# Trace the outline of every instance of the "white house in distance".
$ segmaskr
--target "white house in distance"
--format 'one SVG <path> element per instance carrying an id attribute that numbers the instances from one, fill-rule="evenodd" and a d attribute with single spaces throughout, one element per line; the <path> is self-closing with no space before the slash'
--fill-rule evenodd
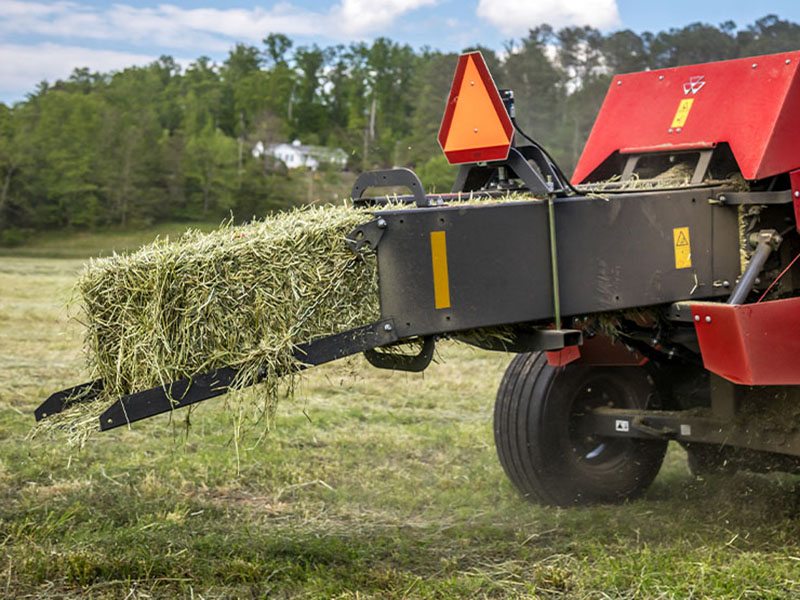
<path id="1" fill-rule="evenodd" d="M 288 169 L 304 168 L 315 171 L 322 165 L 328 165 L 341 170 L 345 169 L 347 164 L 347 153 L 340 148 L 330 148 L 321 146 L 305 145 L 301 144 L 300 140 L 295 140 L 291 143 L 284 142 L 266 145 L 262 142 L 256 142 L 251 154 L 256 158 L 261 158 L 265 156 L 270 156 L 283 162 Z"/>

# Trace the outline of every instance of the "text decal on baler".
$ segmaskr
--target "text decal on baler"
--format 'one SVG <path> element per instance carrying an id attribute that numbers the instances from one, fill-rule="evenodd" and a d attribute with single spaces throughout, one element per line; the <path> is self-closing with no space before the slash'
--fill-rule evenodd
<path id="1" fill-rule="evenodd" d="M 690 232 L 689 227 L 679 227 L 673 229 L 673 238 L 675 262 L 675 268 L 680 269 L 691 268 L 692 264 L 691 259 L 691 255 Z"/>
<path id="2" fill-rule="evenodd" d="M 433 273 L 434 299 L 434 304 L 436 309 L 445 309 L 451 307 L 446 241 L 446 231 L 432 231 L 430 234 L 431 250 Z"/>

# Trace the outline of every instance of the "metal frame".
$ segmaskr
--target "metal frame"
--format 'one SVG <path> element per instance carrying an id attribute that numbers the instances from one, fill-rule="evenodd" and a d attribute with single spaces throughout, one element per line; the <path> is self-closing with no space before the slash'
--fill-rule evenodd
<path id="1" fill-rule="evenodd" d="M 698 154 L 698 159 L 690 181 L 691 184 L 701 184 L 705 179 L 714 154 L 715 148 L 710 148 L 704 149 L 685 151 L 674 151 L 662 153 L 640 153 L 628 155 L 620 178 L 620 182 L 625 182 L 630 180 L 635 172 L 640 160 L 645 157 L 661 155 L 665 155 Z"/>
<path id="2" fill-rule="evenodd" d="M 240 377 L 240 368 L 229 366 L 173 382 L 167 386 L 159 386 L 122 397 L 103 412 L 100 418 L 100 430 L 107 430 L 183 407 L 227 393 Z M 386 319 L 375 323 L 330 336 L 325 337 L 297 346 L 294 355 L 298 371 L 399 341 L 392 319 Z M 98 380 L 53 394 L 35 410 L 36 421 L 67 409 L 72 404 L 87 402 L 96 398 L 102 391 L 102 382 Z M 243 382 L 247 385 L 255 384 L 264 377 L 263 373 L 254 381 Z"/>
<path id="3" fill-rule="evenodd" d="M 403 187 L 410 190 L 414 201 L 418 207 L 424 207 L 429 205 L 429 199 L 426 195 L 422 184 L 416 173 L 406 168 L 396 168 L 394 169 L 370 171 L 361 173 L 356 180 L 351 191 L 351 198 L 356 202 L 360 201 L 368 189 L 386 187 Z"/>
<path id="4" fill-rule="evenodd" d="M 670 318 L 681 328 L 671 345 L 640 331 L 623 334 L 625 343 L 647 359 L 673 359 L 686 365 L 705 357 L 700 332 L 693 339 L 700 352 L 678 336 L 695 332 L 679 323 L 701 323 L 694 298 L 728 300 L 727 309 L 740 308 L 782 237 L 774 230 L 760 230 L 750 262 L 730 295 L 726 289 L 739 273 L 736 206 L 798 204 L 792 190 L 741 192 L 707 178 L 715 150 L 713 142 L 673 143 L 679 134 L 686 140 L 688 132 L 670 129 L 659 135 L 666 143 L 616 143 L 619 136 L 635 140 L 653 133 L 627 128 L 602 129 L 606 112 L 620 108 L 610 95 L 577 170 L 581 181 L 612 156 L 627 156 L 620 176 L 623 183 L 631 178 L 645 155 L 698 153 L 690 187 L 658 191 L 602 190 L 611 197 L 605 202 L 577 193 L 545 150 L 521 131 L 514 120 L 514 93 L 504 90 L 500 96 L 513 126 L 513 136 L 528 143 L 511 143 L 506 159 L 460 166 L 451 194 L 426 195 L 421 181 L 410 168 L 363 172 L 352 187 L 353 204 L 376 206 L 398 201 L 410 207 L 375 211 L 376 218 L 355 229 L 346 240 L 352 252 L 378 252 L 382 321 L 299 345 L 294 354 L 296 371 L 362 352 L 370 363 L 379 368 L 421 372 L 432 362 L 437 336 L 449 335 L 491 350 L 522 352 L 573 349 L 582 343 L 582 331 L 562 328 L 561 318 L 652 305 L 672 305 Z M 743 388 L 717 382 L 712 386 L 711 407 L 690 411 L 598 408 L 586 415 L 581 427 L 597 435 L 723 444 L 800 456 L 800 432 L 778 434 L 736 421 Z M 100 430 L 108 430 L 218 396 L 237 386 L 255 384 L 267 375 L 259 372 L 253 381 L 242 381 L 243 373 L 237 365 L 224 367 L 122 397 L 108 407 L 100 417 Z M 431 251 L 427 237 L 437 231 L 448 235 L 447 258 L 456 288 L 453 305 L 440 309 L 432 302 Z M 101 396 L 104 382 L 96 380 L 53 394 L 34 411 L 38 420 Z M 522 189 L 539 198 L 536 202 L 449 207 L 446 201 L 464 196 L 491 197 Z M 692 265 L 677 268 L 669 243 L 671 229 L 692 226 Z M 477 343 L 465 331 L 506 325 L 514 327 L 515 338 L 508 342 L 490 337 Z M 377 350 L 414 339 L 423 341 L 416 356 Z M 401 186 L 411 193 L 391 198 L 364 198 L 369 189 Z M 626 85 L 657 85 L 648 73 L 626 78 Z M 791 185 L 800 198 L 800 172 L 791 173 Z M 674 102 L 659 102 L 668 118 L 674 115 Z M 794 65 L 782 77 L 783 84 L 797 79 Z M 763 163 L 743 166 L 765 174 Z M 783 161 L 788 154 L 783 147 L 774 149 Z M 701 324 L 711 327 L 710 313 Z M 637 102 L 636 110 L 652 110 Z M 778 134 L 762 134 L 763 142 Z M 764 147 L 760 161 L 770 154 Z M 716 310 L 726 306 L 714 301 Z"/>

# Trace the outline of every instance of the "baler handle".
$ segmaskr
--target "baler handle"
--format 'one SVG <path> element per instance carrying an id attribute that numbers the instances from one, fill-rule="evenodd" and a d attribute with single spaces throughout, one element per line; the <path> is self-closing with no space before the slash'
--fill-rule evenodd
<path id="1" fill-rule="evenodd" d="M 358 177 L 352 189 L 351 196 L 353 200 L 360 200 L 368 189 L 378 187 L 404 187 L 410 191 L 418 207 L 429 207 L 429 202 L 420 179 L 413 171 L 407 168 L 397 168 L 395 169 L 379 170 L 363 172 Z"/>

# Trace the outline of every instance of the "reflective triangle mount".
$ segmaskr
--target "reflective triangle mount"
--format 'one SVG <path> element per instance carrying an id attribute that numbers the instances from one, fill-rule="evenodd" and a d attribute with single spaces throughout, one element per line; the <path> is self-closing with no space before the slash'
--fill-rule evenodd
<path id="1" fill-rule="evenodd" d="M 460 55 L 438 136 L 438 141 L 449 163 L 454 164 L 499 161 L 507 160 L 513 137 L 513 125 L 480 51 Z"/>

